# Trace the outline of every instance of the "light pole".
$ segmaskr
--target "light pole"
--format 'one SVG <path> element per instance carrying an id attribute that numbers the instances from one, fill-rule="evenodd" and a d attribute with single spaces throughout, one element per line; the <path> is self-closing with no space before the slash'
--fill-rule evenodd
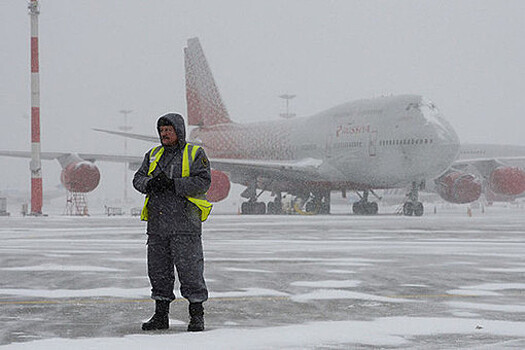
<path id="1" fill-rule="evenodd" d="M 124 132 L 128 132 L 133 128 L 130 126 L 128 126 L 128 122 L 127 118 L 129 114 L 133 112 L 132 110 L 120 110 L 119 113 L 123 114 L 124 118 L 124 125 L 118 128 Z M 126 161 L 124 164 L 124 203 L 127 203 L 128 198 L 127 197 L 127 193 L 128 181 L 127 176 L 128 168 L 128 164 Z M 124 155 L 127 156 L 127 137 L 124 137 Z"/>
<path id="2" fill-rule="evenodd" d="M 294 113 L 289 113 L 289 101 L 297 96 L 295 95 L 287 94 L 285 94 L 278 96 L 286 101 L 286 113 L 281 113 L 279 114 L 281 118 L 282 117 L 288 119 L 295 117 L 297 115 Z"/>
<path id="3" fill-rule="evenodd" d="M 30 43 L 31 53 L 31 159 L 30 163 L 31 179 L 31 215 L 42 216 L 42 204 L 43 194 L 41 160 L 40 127 L 40 93 L 39 70 L 39 56 L 38 33 L 38 23 L 39 7 L 38 0 L 32 0 L 28 3 L 29 15 L 30 13 L 31 33 Z"/>

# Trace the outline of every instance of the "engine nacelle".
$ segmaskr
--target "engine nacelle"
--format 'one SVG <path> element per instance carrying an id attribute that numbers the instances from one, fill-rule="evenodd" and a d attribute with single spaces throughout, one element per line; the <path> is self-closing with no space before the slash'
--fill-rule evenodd
<path id="1" fill-rule="evenodd" d="M 502 167 L 497 168 L 493 170 L 489 178 L 489 186 L 490 190 L 496 194 L 500 194 L 509 196 L 513 196 L 518 195 L 525 191 L 525 173 L 522 169 L 515 167 Z"/>
<path id="2" fill-rule="evenodd" d="M 87 161 L 69 163 L 61 172 L 61 182 L 68 191 L 73 192 L 87 193 L 93 191 L 98 185 L 100 181 L 100 171 L 96 165 Z"/>
<path id="3" fill-rule="evenodd" d="M 211 185 L 207 193 L 207 199 L 211 202 L 218 202 L 224 199 L 228 196 L 231 186 L 230 181 L 227 175 L 223 172 L 217 170 L 211 169 Z"/>
<path id="4" fill-rule="evenodd" d="M 458 204 L 469 203 L 479 199 L 482 192 L 482 186 L 481 181 L 472 174 L 456 171 L 447 174 L 439 178 L 436 182 L 437 185 L 436 189 L 438 194 L 445 200 L 449 202 Z"/>

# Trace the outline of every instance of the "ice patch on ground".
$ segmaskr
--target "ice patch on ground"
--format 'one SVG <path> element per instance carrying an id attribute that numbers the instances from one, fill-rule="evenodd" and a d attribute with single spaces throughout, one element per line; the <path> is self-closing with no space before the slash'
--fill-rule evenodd
<path id="1" fill-rule="evenodd" d="M 224 268 L 225 271 L 240 272 L 247 272 L 264 273 L 273 273 L 272 271 L 257 269 L 238 268 L 230 267 Z"/>
<path id="2" fill-rule="evenodd" d="M 352 288 L 357 286 L 362 282 L 357 280 L 326 280 L 324 281 L 299 281 L 291 282 L 290 285 L 295 286 L 307 287 L 322 288 Z"/>
<path id="3" fill-rule="evenodd" d="M 349 274 L 353 274 L 357 273 L 355 271 L 347 270 L 342 270 L 333 269 L 329 270 L 326 270 L 327 273 L 331 273 L 344 274 L 348 273 Z"/>
<path id="4" fill-rule="evenodd" d="M 465 309 L 469 309 L 491 311 L 495 311 L 515 313 L 525 313 L 525 306 L 519 305 L 501 305 L 480 303 L 458 302 L 447 302 L 446 304 L 451 307 Z M 525 331 L 524 334 L 525 336 Z"/>
<path id="5" fill-rule="evenodd" d="M 462 311 L 455 311 L 457 312 L 452 312 L 453 315 L 459 317 L 466 317 L 470 318 L 479 317 L 479 314 L 470 312 Z"/>
<path id="6" fill-rule="evenodd" d="M 243 297 L 251 297 L 262 296 L 260 297 L 269 296 L 281 296 L 285 297 L 289 294 L 269 289 L 259 288 L 244 288 L 243 291 L 216 292 L 210 292 L 209 295 L 212 298 L 220 298 Z"/>
<path id="7" fill-rule="evenodd" d="M 0 295 L 15 295 L 19 297 L 57 298 L 72 298 L 103 297 L 128 298 L 140 298 L 149 297 L 150 293 L 150 287 L 146 287 L 144 288 L 106 288 L 84 289 L 75 290 L 69 289 L 53 289 L 49 290 L 43 289 L 0 289 Z"/>
<path id="8" fill-rule="evenodd" d="M 412 300 L 385 297 L 362 293 L 350 291 L 343 290 L 321 289 L 308 293 L 295 295 L 291 297 L 291 300 L 297 302 L 308 302 L 314 300 L 322 300 L 343 299 L 366 300 L 392 303 L 396 303 L 413 302 Z"/>
<path id="9" fill-rule="evenodd" d="M 485 320 L 475 319 L 390 317 L 367 321 L 330 321 L 251 329 L 216 329 L 197 334 L 190 333 L 133 335 L 120 338 L 60 339 L 48 339 L 22 343 L 13 343 L 0 347 L 0 349 L 21 350 L 47 350 L 51 349 L 104 350 L 163 349 L 168 344 L 173 348 L 181 347 L 186 350 L 199 349 L 257 350 L 264 349 L 294 349 L 318 347 L 328 347 L 332 345 L 357 344 L 379 347 L 410 345 L 408 338 L 419 336 L 467 335 L 471 337 L 494 335 L 499 336 L 522 337 L 525 332 L 525 324 L 518 322 Z"/>
<path id="10" fill-rule="evenodd" d="M 525 268 L 481 268 L 480 271 L 494 272 L 507 273 L 525 273 Z"/>
<path id="11" fill-rule="evenodd" d="M 477 290 L 471 289 L 473 290 L 457 289 L 453 289 L 455 290 L 451 290 L 447 291 L 447 294 L 457 295 L 470 296 L 498 296 L 502 294 L 496 292 L 490 291 L 481 290 Z"/>
<path id="12" fill-rule="evenodd" d="M 446 293 L 451 294 L 460 295 L 483 296 L 498 296 L 502 294 L 494 291 L 510 290 L 509 289 L 525 290 L 525 283 L 487 283 L 485 284 L 475 285 L 471 286 L 461 287 L 458 289 L 450 290 Z"/>
<path id="13" fill-rule="evenodd" d="M 43 264 L 36 266 L 30 266 L 10 267 L 0 268 L 0 270 L 7 271 L 40 271 L 38 272 L 47 271 L 67 271 L 90 272 L 112 272 L 125 271 L 117 268 L 111 268 L 95 266 L 84 266 L 48 264 Z"/>

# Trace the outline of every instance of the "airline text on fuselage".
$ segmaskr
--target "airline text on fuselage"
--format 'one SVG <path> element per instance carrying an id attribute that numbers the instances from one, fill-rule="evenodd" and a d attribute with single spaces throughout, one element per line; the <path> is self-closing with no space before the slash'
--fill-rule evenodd
<path id="1" fill-rule="evenodd" d="M 341 124 L 337 126 L 335 133 L 336 133 L 336 137 L 340 137 L 346 135 L 350 135 L 366 133 L 370 133 L 371 131 L 370 125 L 354 126 L 353 127 L 351 123 L 347 123 L 345 124 Z"/>

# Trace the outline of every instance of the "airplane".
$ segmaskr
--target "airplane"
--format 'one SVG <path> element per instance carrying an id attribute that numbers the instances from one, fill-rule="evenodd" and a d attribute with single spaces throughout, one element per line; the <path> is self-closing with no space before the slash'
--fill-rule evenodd
<path id="1" fill-rule="evenodd" d="M 212 166 L 212 187 L 208 192 L 208 198 L 217 201 L 227 197 L 230 181 L 247 187 L 241 196 L 248 200 L 241 205 L 241 214 L 280 213 L 282 208 L 282 194 L 286 193 L 296 197 L 295 209 L 303 213 L 328 213 L 330 209 L 330 191 L 356 191 L 362 199 L 352 205 L 355 214 L 374 214 L 378 212 L 378 204 L 367 199 L 374 189 L 395 188 L 410 185 L 410 200 L 405 205 L 406 214 L 423 215 L 423 203 L 418 201 L 418 193 L 426 179 L 437 177 L 449 168 L 459 152 L 459 139 L 453 128 L 443 117 L 435 105 L 424 97 L 417 95 L 388 96 L 345 103 L 308 117 L 246 124 L 235 123 L 230 118 L 213 77 L 198 38 L 189 39 L 185 51 L 186 89 L 188 126 L 193 126 L 189 139 L 205 147 Z M 97 129 L 108 133 L 158 142 L 156 137 Z M 263 191 L 270 191 L 275 199 L 267 204 L 257 201 Z"/>

